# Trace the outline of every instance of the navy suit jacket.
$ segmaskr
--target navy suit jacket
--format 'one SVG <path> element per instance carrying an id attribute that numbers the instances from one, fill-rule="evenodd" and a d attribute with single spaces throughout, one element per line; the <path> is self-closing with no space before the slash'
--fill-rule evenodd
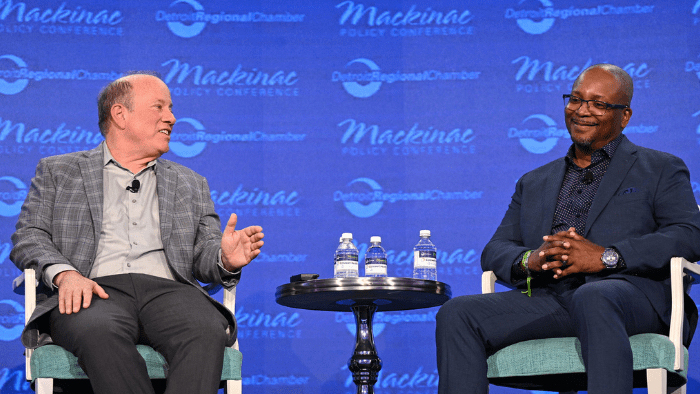
<path id="1" fill-rule="evenodd" d="M 607 270 L 585 276 L 586 282 L 615 277 L 635 284 L 649 299 L 661 318 L 669 325 L 671 310 L 670 277 L 670 259 L 678 255 L 692 261 L 700 260 L 700 212 L 692 191 L 688 170 L 682 160 L 670 154 L 638 146 L 623 136 L 598 189 L 589 212 L 583 236 L 592 242 L 604 247 L 615 247 L 624 259 L 627 268 L 619 270 Z M 506 214 L 496 232 L 483 251 L 481 261 L 482 269 L 494 271 L 498 278 L 506 283 L 511 283 L 511 266 L 522 252 L 536 249 L 543 244 L 542 237 L 551 233 L 555 208 L 566 168 L 565 158 L 561 158 L 525 174 L 518 182 Z M 695 304 L 686 296 L 686 310 L 693 328 L 698 315 Z M 551 278 L 541 286 L 556 280 Z"/>
<path id="2" fill-rule="evenodd" d="M 102 222 L 103 204 L 103 151 L 101 145 L 91 150 L 43 158 L 39 163 L 12 238 L 14 244 L 10 257 L 19 269 L 32 268 L 37 269 L 37 278 L 41 278 L 47 265 L 59 263 L 70 264 L 87 278 L 96 256 Z M 189 284 L 201 290 L 229 320 L 229 343 L 235 342 L 236 328 L 234 316 L 222 305 L 210 297 L 198 282 L 217 283 L 230 287 L 237 285 L 240 274 L 223 278 L 217 264 L 222 235 L 220 220 L 215 211 L 206 179 L 188 168 L 164 159 L 157 159 L 156 176 L 161 237 L 167 261 L 177 281 Z M 42 317 L 58 305 L 57 291 L 45 289 L 37 298 L 37 306 L 22 334 L 22 343 L 33 349 L 44 342 L 46 327 L 41 326 Z"/>

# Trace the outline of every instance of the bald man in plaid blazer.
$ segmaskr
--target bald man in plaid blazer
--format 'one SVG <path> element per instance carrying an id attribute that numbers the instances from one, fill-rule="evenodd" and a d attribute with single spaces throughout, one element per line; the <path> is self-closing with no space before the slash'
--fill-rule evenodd
<path id="1" fill-rule="evenodd" d="M 226 308 L 210 297 L 197 281 L 233 287 L 239 282 L 241 269 L 259 254 L 263 236 L 262 230 L 258 225 L 235 231 L 237 218 L 232 214 L 223 234 L 206 179 L 186 167 L 158 157 L 166 152 L 175 120 L 168 88 L 158 77 L 138 73 L 113 82 L 99 95 L 100 125 L 106 141 L 91 150 L 44 158 L 39 164 L 12 238 L 14 245 L 10 258 L 20 269 L 35 268 L 44 285 L 35 310 L 22 335 L 22 343 L 31 349 L 45 343 L 49 338 L 76 354 L 96 393 L 154 392 L 135 347 L 135 343 L 147 343 L 163 353 L 169 363 L 168 392 L 199 393 L 217 392 L 224 347 L 233 343 L 236 337 L 236 319 Z M 161 233 L 154 241 L 158 246 L 144 258 L 134 260 L 134 265 L 156 272 L 130 271 L 131 263 L 123 264 L 102 257 L 105 251 L 120 252 L 119 242 L 109 244 L 115 217 L 108 204 L 116 198 L 128 211 L 142 196 L 125 191 L 110 189 L 108 183 L 121 176 L 145 179 L 143 188 L 151 187 L 152 213 L 146 209 L 144 221 L 153 223 L 145 236 L 129 234 L 127 249 L 153 234 Z M 189 326 L 186 336 L 174 329 Z M 127 218 L 123 228 L 138 224 Z M 111 331 L 121 331 L 117 339 L 110 338 Z M 210 362 L 212 350 L 221 357 Z M 107 168 L 118 172 L 110 176 Z"/>

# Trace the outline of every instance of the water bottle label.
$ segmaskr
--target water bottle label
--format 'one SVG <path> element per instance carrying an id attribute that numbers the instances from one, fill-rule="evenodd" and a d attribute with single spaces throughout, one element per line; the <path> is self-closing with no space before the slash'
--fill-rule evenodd
<path id="1" fill-rule="evenodd" d="M 367 264 L 369 265 L 365 265 L 365 275 L 368 276 L 384 275 L 384 277 L 387 273 L 387 268 L 386 264 Z"/>
<path id="2" fill-rule="evenodd" d="M 356 271 L 358 270 L 358 266 L 357 262 L 347 261 L 338 261 L 340 262 L 336 262 L 334 268 L 336 272 L 340 271 L 344 271 L 351 270 Z"/>
<path id="3" fill-rule="evenodd" d="M 357 264 L 359 260 L 359 256 L 358 255 L 348 254 L 340 254 L 335 256 L 334 260 L 336 263 L 348 263 L 353 264 L 351 263 Z"/>
<path id="4" fill-rule="evenodd" d="M 414 268 L 436 268 L 436 251 L 414 251 Z"/>

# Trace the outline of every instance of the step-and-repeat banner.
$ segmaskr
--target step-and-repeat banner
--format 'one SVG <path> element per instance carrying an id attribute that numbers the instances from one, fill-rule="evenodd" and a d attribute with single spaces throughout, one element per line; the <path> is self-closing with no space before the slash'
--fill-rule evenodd
<path id="1" fill-rule="evenodd" d="M 275 303 L 274 289 L 299 273 L 319 273 L 321 278 L 333 277 L 333 253 L 342 232 L 352 232 L 362 255 L 374 234 L 382 237 L 390 276 L 412 276 L 412 250 L 422 229 L 430 229 L 438 251 L 438 279 L 451 285 L 454 296 L 480 292 L 480 253 L 503 216 L 518 178 L 525 172 L 564 155 L 570 143 L 564 122 L 562 98 L 582 68 L 605 61 L 625 68 L 635 81 L 634 114 L 625 132 L 633 142 L 681 156 L 689 167 L 696 197 L 700 198 L 700 1 L 620 0 L 385 1 L 365 0 L 291 1 L 137 0 L 0 0 L 0 317 L 0 392 L 28 392 L 19 337 L 23 322 L 23 299 L 10 288 L 19 272 L 9 260 L 12 231 L 39 158 L 91 148 L 103 141 L 97 126 L 96 96 L 103 85 L 130 70 L 157 70 L 171 90 L 177 122 L 166 157 L 190 167 L 208 178 L 217 211 L 223 219 L 236 212 L 241 226 L 263 225 L 267 238 L 263 252 L 243 273 L 236 310 L 243 361 L 243 382 L 246 393 L 354 393 L 347 363 L 354 345 L 354 323 L 352 314 L 289 309 Z M 374 324 L 377 349 L 384 363 L 375 389 L 382 394 L 435 394 L 437 386 L 434 334 L 436 308 L 376 314 Z M 690 393 L 700 389 L 700 340 L 691 346 Z"/>

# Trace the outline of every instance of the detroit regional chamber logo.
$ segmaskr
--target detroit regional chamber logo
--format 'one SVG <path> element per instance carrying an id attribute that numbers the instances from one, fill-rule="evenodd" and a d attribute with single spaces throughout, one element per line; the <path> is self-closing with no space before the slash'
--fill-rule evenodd
<path id="1" fill-rule="evenodd" d="M 517 139 L 524 148 L 529 152 L 537 154 L 543 154 L 552 150 L 561 138 L 568 138 L 568 131 L 557 127 L 557 123 L 549 116 L 542 114 L 534 114 L 525 118 L 518 127 L 511 127 L 508 131 L 508 138 Z"/>
<path id="2" fill-rule="evenodd" d="M 105 72 L 97 72 L 84 69 L 61 70 L 37 69 L 33 68 L 20 57 L 12 54 L 0 55 L 0 94 L 9 95 L 14 95 L 21 92 L 32 82 L 37 82 L 47 80 L 95 81 L 111 81 L 119 78 L 124 75 L 113 71 Z"/>
<path id="3" fill-rule="evenodd" d="M 271 132 L 254 131 L 243 133 L 235 133 L 224 131 L 215 132 L 209 131 L 198 119 L 186 117 L 177 120 L 176 125 L 179 125 L 177 131 L 171 134 L 170 147 L 170 151 L 178 157 L 187 158 L 192 158 L 201 154 L 209 144 L 232 143 L 292 143 L 304 141 L 306 137 L 306 134 L 287 132 L 269 133 Z"/>
<path id="4" fill-rule="evenodd" d="M 0 216 L 7 217 L 14 217 L 20 214 L 22 204 L 26 198 L 28 186 L 18 178 L 10 176 L 2 176 L 0 179 Z"/>
<path id="5" fill-rule="evenodd" d="M 520 0 L 516 8 L 507 8 L 505 12 L 505 18 L 508 20 L 514 20 L 519 28 L 528 34 L 537 35 L 543 34 L 549 31 L 554 25 L 557 20 L 566 20 L 570 18 L 593 17 L 599 17 L 629 15 L 651 14 L 654 10 L 655 5 L 643 5 L 637 4 L 629 6 L 617 6 L 609 4 L 588 4 L 585 6 L 567 6 L 555 5 L 554 1 L 548 0 Z"/>
<path id="6" fill-rule="evenodd" d="M 468 81 L 478 79 L 481 73 L 480 71 L 457 70 L 458 71 L 445 71 L 433 69 L 429 69 L 416 71 L 407 71 L 397 70 L 390 72 L 384 72 L 377 63 L 370 59 L 364 58 L 356 58 L 346 64 L 343 71 L 336 70 L 332 72 L 331 80 L 334 82 L 340 82 L 344 90 L 353 97 L 360 98 L 367 98 L 372 96 L 377 93 L 383 84 L 429 82 L 448 81 Z"/>
<path id="7" fill-rule="evenodd" d="M 257 10 L 237 12 L 223 10 L 215 11 L 207 11 L 201 3 L 195 0 L 175 0 L 169 4 L 168 9 L 157 11 L 155 17 L 156 22 L 165 22 L 168 28 L 174 35 L 184 38 L 191 38 L 200 34 L 209 24 L 213 25 L 237 23 L 241 24 L 260 23 L 296 23 L 303 22 L 306 15 L 302 14 L 286 12 L 269 13 Z M 239 4 L 232 1 L 231 4 Z"/>
<path id="8" fill-rule="evenodd" d="M 346 186 L 346 190 L 338 190 L 333 193 L 333 199 L 337 202 L 342 202 L 345 208 L 354 216 L 361 218 L 368 218 L 377 214 L 385 204 L 392 204 L 402 202 L 429 202 L 457 200 L 467 200 L 480 199 L 483 195 L 483 191 L 471 191 L 467 190 L 455 191 L 445 191 L 437 189 L 430 189 L 418 191 L 385 191 L 383 187 L 376 181 L 370 178 L 364 177 L 360 177 L 349 182 Z"/>

